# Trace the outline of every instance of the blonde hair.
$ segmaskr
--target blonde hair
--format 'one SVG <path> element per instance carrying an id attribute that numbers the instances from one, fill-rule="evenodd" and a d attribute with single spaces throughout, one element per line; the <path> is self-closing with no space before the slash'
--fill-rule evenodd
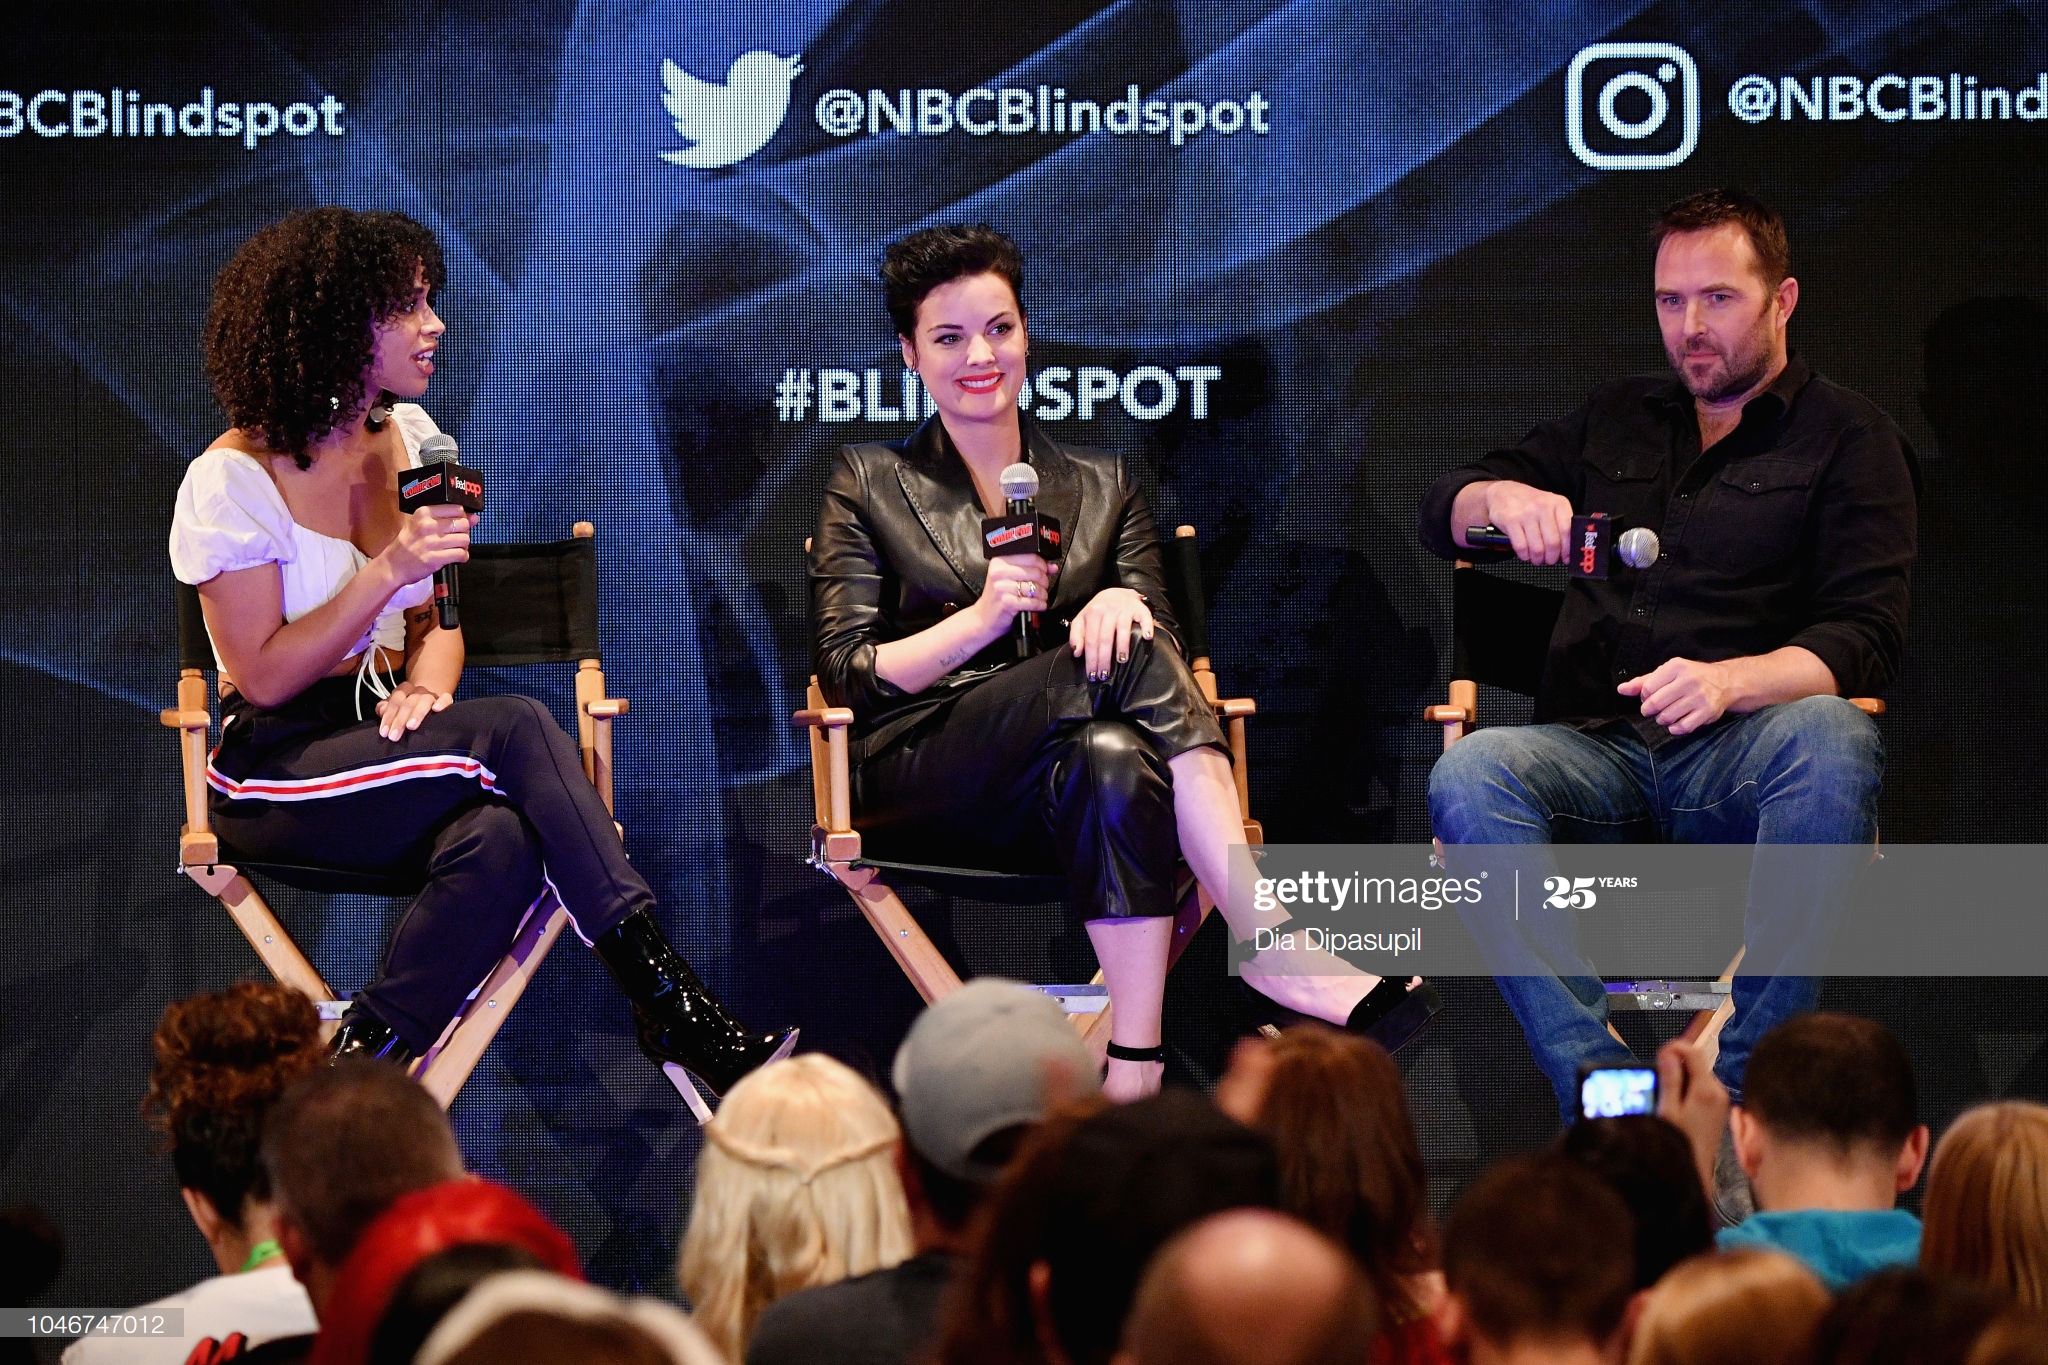
<path id="1" fill-rule="evenodd" d="M 1627 1365 L 1715 1365 L 1736 1360 L 1752 1365 L 1806 1365 L 1814 1359 L 1816 1329 L 1832 1303 L 1828 1291 L 1805 1265 L 1780 1252 L 1746 1248 L 1696 1256 L 1671 1269 L 1648 1293 L 1630 1345 Z"/>
<path id="2" fill-rule="evenodd" d="M 1975 1108 L 1958 1118 L 1939 1143 L 1933 1159 L 1925 1201 L 1921 1264 L 1924 1269 L 1954 1274 L 2002 1289 L 2033 1310 L 2048 1309 L 2048 1105 L 2008 1100 Z"/>
<path id="3" fill-rule="evenodd" d="M 909 1213 L 893 1160 L 899 1127 L 882 1096 L 855 1072 L 822 1054 L 806 1054 L 766 1065 L 735 1084 L 704 1131 L 706 1140 L 698 1161 L 694 1204 L 680 1250 L 679 1280 L 694 1308 L 695 1321 L 729 1359 L 740 1360 L 763 1309 L 789 1293 L 896 1265 L 913 1251 Z"/>

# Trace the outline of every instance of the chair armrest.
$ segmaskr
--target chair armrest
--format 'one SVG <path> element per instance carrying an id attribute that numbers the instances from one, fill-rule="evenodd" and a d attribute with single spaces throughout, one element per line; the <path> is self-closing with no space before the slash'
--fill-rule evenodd
<path id="1" fill-rule="evenodd" d="M 160 711 L 160 723 L 166 727 L 187 730 L 206 731 L 211 723 L 210 713 L 204 710 L 185 710 L 171 708 Z"/>
<path id="2" fill-rule="evenodd" d="M 851 725 L 856 720 L 851 708 L 837 707 L 800 709 L 792 714 L 793 725 L 809 728 L 842 729 Z"/>
<path id="3" fill-rule="evenodd" d="M 1257 708 L 1255 700 L 1249 698 L 1221 699 L 1216 704 L 1216 712 L 1219 719 L 1236 719 L 1256 715 Z"/>
<path id="4" fill-rule="evenodd" d="M 1473 708 L 1450 705 L 1436 705 L 1425 708 L 1423 715 L 1425 720 L 1432 723 L 1472 723 L 1475 719 Z"/>
<path id="5" fill-rule="evenodd" d="M 585 712 L 594 719 L 609 721 L 629 712 L 630 704 L 628 699 L 620 698 L 604 698 L 586 703 L 584 707 Z"/>
<path id="6" fill-rule="evenodd" d="M 1865 714 L 1873 717 L 1884 714 L 1886 710 L 1886 704 L 1882 699 L 1870 697 L 1852 697 L 1847 699 L 1852 705 Z"/>

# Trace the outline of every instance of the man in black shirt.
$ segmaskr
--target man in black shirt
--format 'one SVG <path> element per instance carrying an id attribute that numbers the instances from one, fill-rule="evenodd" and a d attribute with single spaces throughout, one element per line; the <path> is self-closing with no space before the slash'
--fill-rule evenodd
<path id="1" fill-rule="evenodd" d="M 1445 845 L 1616 841 L 1856 845 L 1872 842 L 1883 752 L 1873 723 L 1843 698 L 1875 692 L 1894 676 L 1902 649 L 1916 530 L 1917 461 L 1894 422 L 1873 404 L 1814 373 L 1787 349 L 1786 326 L 1799 298 L 1781 220 L 1743 193 L 1707 191 L 1666 208 L 1656 230 L 1655 308 L 1675 375 L 1626 379 L 1601 387 L 1580 410 L 1437 480 L 1420 507 L 1422 541 L 1443 558 L 1502 558 L 1467 546 L 1468 528 L 1495 526 L 1527 563 L 1560 564 L 1574 512 L 1601 512 L 1660 534 L 1662 557 L 1643 571 L 1616 565 L 1609 579 L 1572 578 L 1552 637 L 1532 727 L 1482 729 L 1449 749 L 1430 774 L 1432 826 Z M 1568 912 L 1524 909 L 1516 925 L 1482 930 L 1506 994 L 1568 1118 L 1575 1112 L 1579 1064 L 1628 1060 L 1628 1050 L 1607 1031 L 1605 988 L 1572 943 Z M 1843 901 L 1842 859 L 1819 856 L 1753 879 L 1745 924 L 1746 966 L 1815 962 Z M 1738 1103 L 1749 1050 L 1778 1021 L 1815 1003 L 1817 977 L 1739 974 L 1715 1072 Z"/>

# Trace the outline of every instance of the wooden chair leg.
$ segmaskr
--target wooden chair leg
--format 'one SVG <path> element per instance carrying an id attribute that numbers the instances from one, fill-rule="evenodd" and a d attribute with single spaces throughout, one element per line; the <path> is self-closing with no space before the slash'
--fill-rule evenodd
<path id="1" fill-rule="evenodd" d="M 445 1109 L 454 1099 L 569 920 L 568 913 L 549 891 L 536 902 L 507 956 L 496 966 L 434 1046 L 414 1066 L 413 1075 Z"/>
<path id="2" fill-rule="evenodd" d="M 961 978 L 933 944 L 907 908 L 873 868 L 855 868 L 846 863 L 832 862 L 826 867 L 843 886 L 909 980 L 928 1004 L 944 998 L 961 988 Z"/>
<path id="3" fill-rule="evenodd" d="M 191 879 L 223 905 L 275 979 L 318 1003 L 336 998 L 333 991 L 292 941 L 263 897 L 238 869 L 224 864 L 210 867 L 188 866 L 183 869 Z"/>

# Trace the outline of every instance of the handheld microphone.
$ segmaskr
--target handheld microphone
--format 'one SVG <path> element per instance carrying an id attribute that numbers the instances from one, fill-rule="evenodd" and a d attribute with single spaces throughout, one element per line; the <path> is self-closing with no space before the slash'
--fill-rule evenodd
<path id="1" fill-rule="evenodd" d="M 1573 516 L 1567 548 L 1567 564 L 1573 576 L 1605 580 L 1609 575 L 1609 552 L 1624 565 L 1635 570 L 1646 570 L 1656 563 L 1662 551 L 1658 535 L 1647 527 L 1633 527 L 1616 535 L 1617 521 L 1605 512 Z M 1465 539 L 1470 547 L 1511 549 L 1511 539 L 1492 525 L 1468 527 Z"/>
<path id="2" fill-rule="evenodd" d="M 457 442 L 446 433 L 437 433 L 420 442 L 420 467 L 403 471 L 399 479 L 399 502 L 401 513 L 409 514 L 423 506 L 455 505 L 469 512 L 481 512 L 484 486 L 480 474 L 457 463 Z M 438 626 L 451 631 L 459 627 L 459 582 L 457 566 L 450 563 L 434 572 L 434 594 Z"/>
<path id="3" fill-rule="evenodd" d="M 1040 479 L 1034 467 L 1022 461 L 1006 466 L 999 474 L 999 484 L 1006 506 L 1005 516 L 985 518 L 982 524 L 985 556 L 991 559 L 1007 555 L 1037 555 L 1049 561 L 1058 559 L 1061 536 L 1058 520 L 1036 514 L 1035 501 Z M 1037 612 L 1019 612 L 1015 618 L 1015 634 L 1018 658 L 1028 658 L 1033 651 L 1032 628 Z"/>

